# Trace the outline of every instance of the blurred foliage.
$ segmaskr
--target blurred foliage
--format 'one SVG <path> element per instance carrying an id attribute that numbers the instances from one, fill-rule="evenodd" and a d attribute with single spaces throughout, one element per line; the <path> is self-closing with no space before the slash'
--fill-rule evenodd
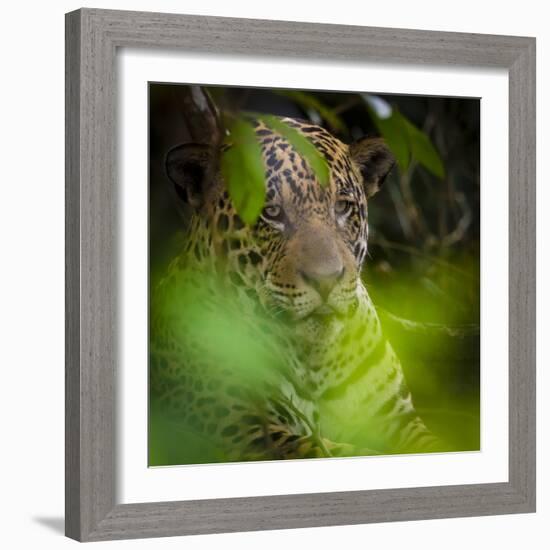
<path id="1" fill-rule="evenodd" d="M 207 88 L 221 111 L 231 113 L 251 112 L 306 119 L 329 128 L 336 137 L 347 143 L 366 135 L 383 135 L 397 158 L 398 166 L 388 177 L 382 189 L 369 203 L 369 254 L 362 277 L 379 311 L 385 329 L 400 358 L 417 407 L 430 428 L 450 441 L 457 450 L 479 449 L 480 388 L 479 369 L 480 271 L 479 167 L 480 139 L 480 102 L 476 99 L 257 89 Z M 152 288 L 172 258 L 179 252 L 188 217 L 179 217 L 173 204 L 163 166 L 165 152 L 176 144 L 191 140 L 180 96 L 182 86 L 150 84 L 150 263 Z M 150 442 L 152 463 L 178 463 L 182 448 L 178 438 L 161 436 L 165 426 L 152 404 Z M 236 159 L 234 163 L 242 169 L 243 160 Z M 252 211 L 258 211 L 259 198 Z"/>
<path id="2" fill-rule="evenodd" d="M 169 355 L 182 364 L 199 364 L 200 368 L 201 385 L 207 385 L 207 381 L 217 378 L 226 379 L 223 371 L 231 370 L 231 385 L 239 387 L 240 391 L 258 394 L 265 385 L 276 381 L 277 373 L 284 367 L 285 351 L 274 336 L 280 322 L 264 314 L 262 309 L 255 307 L 243 314 L 244 305 L 212 270 L 183 270 L 172 272 L 170 278 L 159 281 L 152 306 L 154 313 L 150 341 L 154 345 L 156 320 L 168 322 L 173 340 L 188 343 L 183 350 L 173 349 Z M 224 448 L 216 445 L 217 441 L 208 438 L 189 420 L 183 420 L 191 372 L 165 372 L 152 366 L 150 380 L 151 392 L 149 430 L 151 441 L 149 448 L 149 465 L 158 465 L 233 461 Z M 176 407 L 165 404 L 168 399 L 181 392 L 182 398 Z M 229 397 L 220 391 L 215 406 L 231 407 L 222 400 Z M 215 310 L 210 298 L 216 296 Z"/>
<path id="3" fill-rule="evenodd" d="M 185 349 L 186 358 L 199 360 L 210 368 L 222 370 L 229 369 L 238 376 L 245 385 L 255 385 L 261 381 L 269 379 L 270 375 L 279 366 L 278 353 L 274 353 L 269 347 L 277 343 L 269 336 L 278 321 L 269 318 L 260 307 L 243 315 L 243 305 L 231 295 L 223 280 L 218 277 L 214 270 L 194 271 L 196 270 L 172 270 L 169 280 L 163 280 L 155 298 L 154 318 L 170 319 L 169 327 L 175 341 L 189 341 L 197 344 L 196 350 Z M 216 296 L 215 310 L 212 306 L 211 295 Z M 258 330 L 259 325 L 266 330 Z M 267 332 L 267 326 L 273 329 Z"/>
<path id="4" fill-rule="evenodd" d="M 255 305 L 251 296 L 244 315 L 242 298 L 238 298 L 213 271 L 171 271 L 171 276 L 160 283 L 153 304 L 152 343 L 155 339 L 156 320 L 160 318 L 169 324 L 173 341 L 185 343 L 181 349 L 170 347 L 169 355 L 176 363 L 200 365 L 200 373 L 194 372 L 204 386 L 214 378 L 227 378 L 224 372 L 231 371 L 231 385 L 250 395 L 251 406 L 276 396 L 280 400 L 278 380 L 282 372 L 288 374 L 286 358 L 289 352 L 287 340 L 279 336 L 285 332 L 284 319 L 270 317 Z M 428 424 L 448 445 L 449 450 L 459 451 L 479 449 L 479 425 L 476 399 L 469 394 L 461 395 L 457 390 L 442 392 L 440 378 L 444 366 L 434 370 L 433 358 L 443 353 L 459 361 L 464 355 L 464 343 L 467 338 L 476 337 L 476 332 L 461 332 L 462 345 L 457 345 L 456 336 L 445 326 L 407 326 L 408 331 L 412 329 L 411 340 L 407 342 L 406 331 L 394 331 L 392 324 L 404 322 L 390 316 L 387 331 L 394 346 L 404 353 L 411 344 L 416 354 L 421 346 L 421 354 L 408 363 L 407 377 L 415 381 L 414 393 L 428 398 L 430 404 L 418 408 Z M 187 414 L 188 393 L 192 371 L 155 369 L 156 359 L 151 368 L 149 432 L 151 436 L 149 451 L 149 464 L 153 466 L 241 461 L 216 439 L 205 435 L 204 430 L 196 425 L 196 414 Z M 375 449 L 369 454 L 377 454 L 377 449 L 391 448 L 391 442 L 386 433 L 376 429 L 380 419 L 365 410 L 362 416 L 348 416 L 331 420 L 330 428 L 367 444 L 356 447 L 361 455 L 367 454 L 367 449 Z M 358 343 L 351 338 L 343 341 L 341 347 L 330 350 L 334 357 L 353 357 Z M 231 409 L 226 392 L 219 392 L 215 405 Z M 409 302 L 421 308 L 423 296 L 412 296 Z M 349 334 L 356 334 L 358 326 L 348 325 Z M 208 394 L 202 394 L 203 400 L 208 400 Z M 450 353 L 449 344 L 456 348 Z M 320 427 L 312 426 L 313 433 Z"/>

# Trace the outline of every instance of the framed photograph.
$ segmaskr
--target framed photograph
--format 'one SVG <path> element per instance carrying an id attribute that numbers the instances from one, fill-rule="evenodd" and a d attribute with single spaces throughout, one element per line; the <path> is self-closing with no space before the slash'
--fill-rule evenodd
<path id="1" fill-rule="evenodd" d="M 86 541 L 529 512 L 535 511 L 535 39 L 528 38 L 84 9 L 66 17 L 66 535 Z"/>

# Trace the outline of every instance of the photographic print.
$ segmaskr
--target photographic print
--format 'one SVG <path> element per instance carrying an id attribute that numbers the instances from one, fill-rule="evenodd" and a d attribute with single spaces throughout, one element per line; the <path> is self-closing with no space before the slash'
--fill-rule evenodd
<path id="1" fill-rule="evenodd" d="M 479 348 L 480 292 L 480 99 L 348 92 L 201 86 L 183 84 L 149 83 L 149 466 L 466 451 L 480 450 L 480 381 Z"/>

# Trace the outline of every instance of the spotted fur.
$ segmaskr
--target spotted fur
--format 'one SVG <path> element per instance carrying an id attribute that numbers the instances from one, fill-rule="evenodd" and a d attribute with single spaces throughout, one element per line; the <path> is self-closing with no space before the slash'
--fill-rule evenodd
<path id="1" fill-rule="evenodd" d="M 176 147 L 167 156 L 167 172 L 180 201 L 194 209 L 184 250 L 172 263 L 152 302 L 151 361 L 152 390 L 175 419 L 208 438 L 231 460 L 312 457 L 361 454 L 429 451 L 442 448 L 416 413 L 398 358 L 382 332 L 378 316 L 360 276 L 367 252 L 368 222 L 367 201 L 377 192 L 394 161 L 383 141 L 372 137 L 347 146 L 320 127 L 292 119 L 282 119 L 311 140 L 330 165 L 330 183 L 322 188 L 310 166 L 281 135 L 259 122 L 255 125 L 265 164 L 266 205 L 259 220 L 252 228 L 243 224 L 230 201 L 217 163 L 218 153 L 205 145 L 189 144 Z M 173 331 L 174 323 L 182 322 L 176 309 L 169 314 L 160 305 L 183 272 L 187 281 L 196 273 L 196 291 L 201 293 L 201 307 L 218 313 L 221 293 L 236 319 L 247 324 L 246 330 L 259 348 L 258 370 L 249 385 L 237 376 L 239 366 L 226 359 L 222 348 L 215 359 L 204 351 L 205 342 L 192 341 L 192 330 Z M 221 282 L 213 283 L 201 275 L 207 271 L 217 273 Z M 264 372 L 261 365 L 267 362 L 271 367 Z"/>

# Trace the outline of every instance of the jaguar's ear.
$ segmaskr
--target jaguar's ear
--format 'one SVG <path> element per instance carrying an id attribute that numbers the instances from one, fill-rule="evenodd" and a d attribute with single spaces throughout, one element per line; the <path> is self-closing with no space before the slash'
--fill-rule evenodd
<path id="1" fill-rule="evenodd" d="M 201 207 L 204 201 L 205 185 L 211 165 L 213 151 L 210 146 L 202 144 L 189 143 L 177 146 L 170 150 L 167 155 L 165 164 L 168 177 L 174 185 L 174 189 L 179 199 L 183 202 L 197 209 Z"/>
<path id="2" fill-rule="evenodd" d="M 385 179 L 395 164 L 395 160 L 391 152 L 382 138 L 363 138 L 350 145 L 350 153 L 353 160 L 359 168 L 362 176 L 367 197 L 370 197 L 379 191 Z"/>

